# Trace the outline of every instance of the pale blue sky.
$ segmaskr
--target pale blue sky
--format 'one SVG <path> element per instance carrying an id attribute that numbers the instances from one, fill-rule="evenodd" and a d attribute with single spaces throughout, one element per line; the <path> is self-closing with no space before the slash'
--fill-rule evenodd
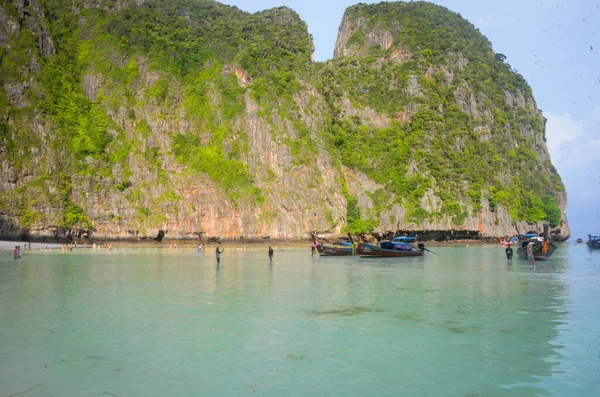
<path id="1" fill-rule="evenodd" d="M 437 0 L 432 2 L 459 13 L 474 24 L 492 43 L 495 51 L 505 54 L 508 62 L 523 75 L 532 87 L 535 99 L 548 120 L 547 129 L 548 146 L 554 163 L 566 184 L 569 198 L 568 214 L 573 238 L 584 237 L 589 233 L 600 234 L 600 2 L 596 0 L 568 1 L 550 0 L 509 0 L 499 1 Z M 307 24 L 315 43 L 315 60 L 322 61 L 331 58 L 337 33 L 345 8 L 359 2 L 378 3 L 373 1 L 327 0 L 222 0 L 226 4 L 234 5 L 245 11 L 253 12 L 284 5 L 296 10 Z"/>

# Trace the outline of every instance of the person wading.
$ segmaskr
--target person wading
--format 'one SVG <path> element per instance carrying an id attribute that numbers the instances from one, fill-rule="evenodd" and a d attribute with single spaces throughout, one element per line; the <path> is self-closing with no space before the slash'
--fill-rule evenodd
<path id="1" fill-rule="evenodd" d="M 216 249 L 216 256 L 217 264 L 220 264 L 220 261 L 221 253 L 225 252 L 224 251 L 224 249 L 222 249 L 220 250 L 218 246 Z"/>
<path id="2" fill-rule="evenodd" d="M 535 260 L 533 252 L 533 247 L 534 243 L 533 242 L 529 242 L 527 246 L 527 253 L 528 265 L 532 267 L 536 266 L 535 265 Z"/>
<path id="3" fill-rule="evenodd" d="M 272 261 L 273 259 L 274 250 L 273 250 L 271 246 L 269 246 L 268 252 L 269 260 Z"/>
<path id="4" fill-rule="evenodd" d="M 15 246 L 14 253 L 14 260 L 18 260 L 22 258 L 22 255 L 20 246 Z"/>
<path id="5" fill-rule="evenodd" d="M 513 250 L 509 244 L 505 250 L 506 255 L 507 259 L 508 260 L 512 260 L 513 254 Z"/>
<path id="6" fill-rule="evenodd" d="M 352 243 L 352 254 L 353 256 L 357 256 L 358 254 L 358 250 L 357 252 L 358 246 L 358 242 L 353 240 Z"/>

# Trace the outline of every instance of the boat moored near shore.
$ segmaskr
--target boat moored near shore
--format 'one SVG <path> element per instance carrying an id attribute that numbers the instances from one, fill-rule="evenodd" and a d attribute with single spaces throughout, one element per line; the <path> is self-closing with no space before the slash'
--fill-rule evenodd
<path id="1" fill-rule="evenodd" d="M 342 245 L 338 247 L 334 246 L 327 246 L 320 244 L 316 247 L 320 256 L 353 256 L 353 250 L 351 246 L 344 246 Z"/>
<path id="2" fill-rule="evenodd" d="M 424 246 L 419 245 L 419 250 L 415 250 L 411 249 L 410 250 L 402 249 L 389 249 L 383 248 L 379 246 L 374 245 L 365 243 L 360 243 L 358 246 L 358 254 L 362 257 L 371 258 L 394 257 L 410 257 L 423 256 L 425 251 Z"/>
<path id="3" fill-rule="evenodd" d="M 519 258 L 524 259 L 528 259 L 527 248 L 531 242 L 533 245 L 532 249 L 534 260 L 546 260 L 551 257 L 554 252 L 558 247 L 550 241 L 549 234 L 549 225 L 545 224 L 544 227 L 544 233 L 540 236 L 531 233 L 522 235 L 521 234 L 522 240 L 517 251 Z"/>
<path id="4" fill-rule="evenodd" d="M 590 234 L 588 235 L 589 239 L 587 243 L 586 243 L 590 249 L 600 249 L 600 236 L 593 236 Z"/>

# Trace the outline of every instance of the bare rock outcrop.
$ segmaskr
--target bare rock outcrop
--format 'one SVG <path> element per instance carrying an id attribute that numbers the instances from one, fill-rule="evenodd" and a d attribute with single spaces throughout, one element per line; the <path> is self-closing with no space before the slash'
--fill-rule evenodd
<path id="1" fill-rule="evenodd" d="M 479 116 L 478 103 L 477 99 L 475 95 L 471 90 L 467 83 L 464 83 L 455 90 L 454 95 L 456 102 L 460 107 L 463 112 L 477 118 Z"/>
<path id="2" fill-rule="evenodd" d="M 252 83 L 252 79 L 249 75 L 247 71 L 240 67 L 233 65 L 224 65 L 223 69 L 223 73 L 226 77 L 232 74 L 235 74 L 239 85 L 245 88 L 249 87 Z"/>
<path id="3" fill-rule="evenodd" d="M 362 107 L 360 106 L 354 106 L 350 100 L 347 96 L 346 96 L 341 99 L 340 106 L 341 110 L 344 117 L 352 118 L 353 117 L 358 117 L 364 124 L 380 128 L 390 125 L 390 120 L 388 116 L 377 112 L 373 109 L 367 106 Z"/>
<path id="4" fill-rule="evenodd" d="M 369 47 L 377 47 L 386 50 L 390 49 L 393 43 L 393 38 L 390 31 L 382 29 L 376 27 L 367 29 L 363 24 L 365 18 L 354 18 L 345 16 L 341 24 L 338 33 L 338 37 L 334 49 L 334 58 L 349 56 L 355 56 L 364 55 Z M 404 58 L 409 59 L 411 56 L 402 51 L 394 53 L 391 58 L 401 62 Z M 354 44 L 351 39 L 354 34 L 360 36 L 360 42 Z"/>
<path id="5" fill-rule="evenodd" d="M 55 54 L 55 48 L 54 43 L 46 26 L 45 17 L 39 0 L 16 0 L 15 4 L 20 18 L 21 25 L 28 27 L 38 39 L 38 47 L 39 51 L 42 56 L 47 56 Z"/>
<path id="6" fill-rule="evenodd" d="M 21 109 L 29 105 L 29 103 L 26 97 L 26 92 L 29 87 L 29 83 L 17 82 L 7 83 L 4 86 L 5 91 L 8 98 L 17 108 Z"/>
<path id="7" fill-rule="evenodd" d="M 9 37 L 13 34 L 18 34 L 20 27 L 18 23 L 12 20 L 6 15 L 4 7 L 0 5 L 0 46 L 7 46 L 9 43 Z"/>
<path id="8" fill-rule="evenodd" d="M 97 97 L 99 91 L 102 86 L 104 80 L 101 72 L 96 74 L 86 74 L 83 78 L 83 84 L 84 92 L 87 98 L 91 101 L 95 101 Z"/>
<path id="9" fill-rule="evenodd" d="M 348 19 L 345 16 L 338 30 L 338 34 L 334 49 L 334 58 L 342 57 L 350 54 L 351 53 L 347 48 L 347 44 L 350 37 L 353 33 L 359 29 L 364 21 L 364 18 Z"/>

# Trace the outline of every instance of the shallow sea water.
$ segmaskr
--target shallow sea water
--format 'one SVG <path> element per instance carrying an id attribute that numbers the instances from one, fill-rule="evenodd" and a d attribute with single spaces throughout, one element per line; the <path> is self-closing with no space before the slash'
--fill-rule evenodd
<path id="1" fill-rule="evenodd" d="M 201 395 L 326 396 L 600 396 L 600 252 L 591 252 L 587 247 L 564 244 L 547 263 L 538 262 L 535 270 L 528 269 L 525 261 L 506 262 L 500 246 L 432 247 L 439 255 L 401 259 L 311 258 L 309 250 L 276 249 L 273 264 L 269 264 L 266 251 L 239 252 L 227 247 L 218 268 L 211 248 L 207 253 L 139 248 L 129 252 L 93 252 L 81 249 L 71 253 L 26 251 L 23 259 L 16 263 L 9 252 L 0 257 L 0 396 L 197 396 Z"/>

